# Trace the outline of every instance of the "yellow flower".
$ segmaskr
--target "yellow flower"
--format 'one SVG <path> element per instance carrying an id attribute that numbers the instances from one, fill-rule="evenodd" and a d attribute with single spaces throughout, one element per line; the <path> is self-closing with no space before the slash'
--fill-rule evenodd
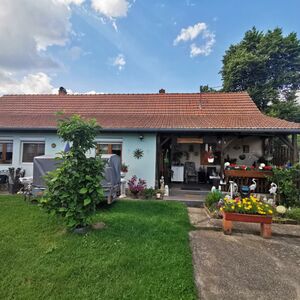
<path id="1" fill-rule="evenodd" d="M 222 208 L 221 206 L 220 211 L 223 211 L 223 207 Z"/>
<path id="2" fill-rule="evenodd" d="M 271 215 L 273 212 L 270 208 L 268 211 Z"/>
<path id="3" fill-rule="evenodd" d="M 231 209 L 234 209 L 236 207 L 232 206 L 231 205 Z"/>

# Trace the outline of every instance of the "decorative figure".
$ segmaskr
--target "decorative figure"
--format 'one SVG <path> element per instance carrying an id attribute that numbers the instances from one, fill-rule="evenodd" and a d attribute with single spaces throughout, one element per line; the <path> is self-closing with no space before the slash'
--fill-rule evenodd
<path id="1" fill-rule="evenodd" d="M 273 195 L 277 193 L 278 186 L 273 181 L 270 186 L 271 186 L 269 190 L 269 193 Z"/>
<path id="2" fill-rule="evenodd" d="M 164 176 L 161 176 L 160 183 L 160 189 L 163 194 L 164 194 Z"/>
<path id="3" fill-rule="evenodd" d="M 272 204 L 275 205 L 276 203 L 276 196 L 278 187 L 276 183 L 272 182 L 270 186 L 269 192 L 272 196 L 273 194 L 273 199 L 268 199 L 271 200 L 272 200 Z"/>
<path id="4" fill-rule="evenodd" d="M 168 185 L 165 185 L 164 190 L 164 196 L 168 197 L 169 195 L 169 189 Z"/>
<path id="5" fill-rule="evenodd" d="M 230 186 L 229 187 L 230 194 L 230 198 L 233 199 L 233 196 L 237 194 L 238 190 L 238 185 L 233 181 L 229 181 Z"/>
<path id="6" fill-rule="evenodd" d="M 249 188 L 250 193 L 255 191 L 257 186 L 255 179 L 252 179 L 253 184 L 250 185 Z"/>
<path id="7" fill-rule="evenodd" d="M 135 150 L 134 149 L 133 156 L 137 159 L 139 159 L 143 157 L 144 153 L 144 151 L 138 148 Z"/>

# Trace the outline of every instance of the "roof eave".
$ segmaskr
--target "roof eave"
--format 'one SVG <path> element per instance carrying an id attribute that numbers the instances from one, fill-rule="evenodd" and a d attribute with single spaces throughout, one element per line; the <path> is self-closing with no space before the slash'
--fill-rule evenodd
<path id="1" fill-rule="evenodd" d="M 101 131 L 106 132 L 154 132 L 152 133 L 159 132 L 171 132 L 169 133 L 176 132 L 208 132 L 229 133 L 234 133 L 239 132 L 248 133 L 246 132 L 255 133 L 277 133 L 300 134 L 300 129 L 294 128 L 101 128 Z M 23 132 L 56 132 L 58 128 L 52 127 L 41 127 L 23 128 L 8 127 L 4 128 L 0 128 L 0 131 L 5 132 L 10 132 L 14 131 Z"/>

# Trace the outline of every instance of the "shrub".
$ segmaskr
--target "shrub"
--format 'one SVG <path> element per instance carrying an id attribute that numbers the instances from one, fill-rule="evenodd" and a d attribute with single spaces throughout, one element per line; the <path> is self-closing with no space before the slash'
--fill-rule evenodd
<path id="1" fill-rule="evenodd" d="M 135 174 L 129 181 L 128 179 L 128 187 L 131 193 L 135 195 L 136 196 L 146 188 L 146 180 L 139 178 L 139 180 Z"/>
<path id="2" fill-rule="evenodd" d="M 287 218 L 295 220 L 299 222 L 300 224 L 300 208 L 293 208 L 289 210 L 288 209 L 285 215 Z"/>
<path id="3" fill-rule="evenodd" d="M 300 189 L 297 188 L 297 181 L 300 182 L 300 163 L 290 168 L 281 168 L 273 169 L 273 176 L 268 180 L 275 182 L 278 186 L 278 191 L 280 198 L 279 203 L 287 207 L 300 207 Z"/>
<path id="4" fill-rule="evenodd" d="M 45 208 L 50 214 L 62 216 L 68 228 L 84 227 L 89 224 L 91 215 L 95 212 L 96 206 L 103 198 L 103 191 L 100 183 L 103 177 L 102 175 L 104 166 L 100 156 L 86 158 L 86 153 L 89 149 L 97 147 L 94 140 L 99 128 L 95 120 L 84 120 L 78 115 L 58 121 L 58 136 L 65 142 L 71 142 L 71 146 L 69 151 L 59 153 L 59 159 L 62 161 L 57 169 L 49 173 L 46 177 L 47 188 L 43 198 L 40 200 L 41 206 Z"/>
<path id="5" fill-rule="evenodd" d="M 218 190 L 214 190 L 216 191 L 209 192 L 206 197 L 205 201 L 205 205 L 210 209 L 212 208 L 216 208 L 219 201 L 224 198 L 222 193 Z"/>
<path id="6" fill-rule="evenodd" d="M 147 199 L 155 199 L 156 197 L 156 190 L 151 187 L 149 188 L 145 188 L 143 192 L 143 196 Z"/>

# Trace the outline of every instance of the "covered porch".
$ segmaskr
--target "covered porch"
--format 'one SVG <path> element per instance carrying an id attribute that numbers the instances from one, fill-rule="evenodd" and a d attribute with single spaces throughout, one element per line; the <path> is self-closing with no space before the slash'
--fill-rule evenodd
<path id="1" fill-rule="evenodd" d="M 256 193 L 267 193 L 270 187 L 267 177 L 272 175 L 272 166 L 285 166 L 292 165 L 299 161 L 299 155 L 297 143 L 297 134 L 293 132 L 276 132 L 272 130 L 262 132 L 256 131 L 232 131 L 228 130 L 218 131 L 206 131 L 192 131 L 162 132 L 157 134 L 157 155 L 156 180 L 158 186 L 162 176 L 164 177 L 164 181 L 169 187 L 171 197 L 200 198 L 208 193 L 213 186 L 227 192 L 229 188 L 229 181 L 234 181 L 240 186 L 246 185 L 250 186 L 254 178 L 257 184 Z M 265 167 L 261 168 L 264 163 Z"/>

